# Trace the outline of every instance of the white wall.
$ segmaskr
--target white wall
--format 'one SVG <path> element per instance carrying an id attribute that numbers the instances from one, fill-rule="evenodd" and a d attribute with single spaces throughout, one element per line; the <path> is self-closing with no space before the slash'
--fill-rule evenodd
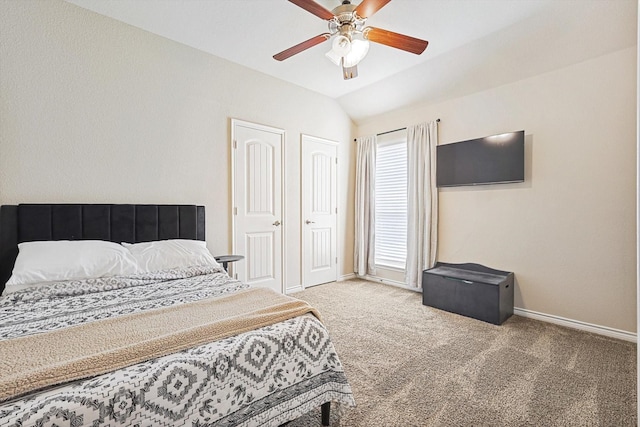
<path id="1" fill-rule="evenodd" d="M 231 250 L 230 183 L 230 118 L 238 118 L 285 129 L 286 214 L 283 223 L 286 228 L 288 255 L 286 278 L 288 287 L 300 285 L 300 133 L 339 141 L 339 172 L 342 183 L 353 182 L 351 164 L 353 123 L 334 100 L 58 0 L 44 1 L 0 1 L 0 204 L 36 202 L 173 203 L 204 204 L 207 209 L 207 243 L 213 254 L 227 253 Z M 339 194 L 340 251 L 344 256 L 340 274 L 352 273 L 353 223 L 352 186 L 342 185 Z"/>
<path id="2" fill-rule="evenodd" d="M 636 331 L 636 50 L 636 46 L 601 57 L 494 89 L 432 105 L 428 103 L 372 118 L 358 128 L 358 135 L 366 135 L 440 118 L 440 144 L 524 129 L 526 134 L 526 183 L 440 189 L 439 261 L 455 263 L 474 262 L 516 273 L 515 305 L 521 308 L 630 332 Z"/>
<path id="3" fill-rule="evenodd" d="M 354 126 L 335 101 L 58 0 L 44 1 L 0 1 L 0 200 L 2 204 L 32 202 L 193 203 L 207 205 L 208 245 L 214 254 L 230 251 L 230 118 L 237 118 L 286 129 L 287 212 L 282 225 L 286 226 L 288 254 L 287 286 L 298 286 L 300 275 L 300 133 L 340 141 L 340 274 L 352 272 L 353 228 Z M 635 204 L 636 52 L 635 47 L 498 88 L 433 105 L 424 104 L 371 119 L 358 128 L 358 135 L 370 134 L 441 117 L 441 144 L 523 128 L 527 135 L 527 183 L 443 190 L 440 194 L 440 260 L 450 262 L 478 262 L 517 273 L 516 303 L 518 307 L 628 331 L 636 331 L 635 296 Z"/>
<path id="4" fill-rule="evenodd" d="M 636 89 L 636 312 L 637 330 L 640 330 L 640 316 L 637 315 L 640 310 L 640 241 L 638 231 L 638 227 L 640 227 L 640 95 Z M 637 391 L 640 387 L 640 355 L 636 350 L 636 374 L 637 378 L 636 387 Z M 636 86 L 640 84 L 640 57 L 636 57 Z M 638 44 L 636 48 L 640 47 L 640 31 L 637 31 Z M 640 418 L 640 401 L 637 401 L 638 411 L 638 418 Z M 635 22 L 640 22 L 640 6 L 638 9 L 638 20 Z M 640 0 L 638 0 L 638 5 L 640 5 Z M 636 50 L 636 55 L 638 54 L 638 50 Z"/>

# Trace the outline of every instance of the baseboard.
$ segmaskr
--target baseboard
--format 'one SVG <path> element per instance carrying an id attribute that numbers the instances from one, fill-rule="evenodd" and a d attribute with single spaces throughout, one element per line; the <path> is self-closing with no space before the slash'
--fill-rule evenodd
<path id="1" fill-rule="evenodd" d="M 609 337 L 632 342 L 637 343 L 637 334 L 630 332 L 570 319 L 565 318 L 558 316 L 541 313 L 530 310 L 519 308 L 514 308 L 514 314 L 522 317 L 534 319 L 571 328 L 585 331 Z"/>
<path id="2" fill-rule="evenodd" d="M 303 289 L 302 285 L 297 285 L 299 286 L 290 287 L 286 289 L 285 293 L 288 294 L 289 294 L 302 291 Z"/>
<path id="3" fill-rule="evenodd" d="M 285 292 L 287 294 L 289 294 L 302 291 L 305 289 L 304 288 L 302 284 L 299 285 L 287 288 Z M 344 281 L 352 279 L 355 279 L 356 277 L 355 273 L 351 273 L 349 274 L 344 275 L 337 277 L 339 278 L 335 281 Z"/>
<path id="4" fill-rule="evenodd" d="M 422 289 L 411 287 L 402 282 L 397 281 L 389 279 L 376 277 L 368 275 L 364 276 L 359 276 L 360 278 L 371 281 L 389 285 L 407 290 L 421 293 Z"/>
<path id="5" fill-rule="evenodd" d="M 570 328 L 593 333 L 622 340 L 637 343 L 637 334 L 630 332 L 608 327 L 589 323 L 525 309 L 514 307 L 514 314 L 522 317 L 529 318 Z M 358 276 L 354 274 L 340 276 L 339 281 L 347 280 L 355 278 L 359 278 L 417 292 L 421 292 L 423 290 L 407 286 L 405 283 L 381 278 L 368 275 L 364 276 Z"/>

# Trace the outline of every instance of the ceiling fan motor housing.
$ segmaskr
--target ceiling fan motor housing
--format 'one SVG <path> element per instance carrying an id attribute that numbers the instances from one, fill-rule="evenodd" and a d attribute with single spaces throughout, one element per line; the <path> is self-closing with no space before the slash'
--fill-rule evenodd
<path id="1" fill-rule="evenodd" d="M 347 2 L 333 9 L 332 12 L 337 19 L 341 22 L 347 21 L 351 21 L 354 15 L 353 12 L 356 7 Z"/>
<path id="2" fill-rule="evenodd" d="M 360 32 L 365 21 L 365 19 L 358 17 L 354 10 L 357 8 L 347 0 L 344 0 L 342 4 L 333 9 L 331 13 L 334 13 L 334 19 L 329 22 L 330 31 L 339 33 L 341 35 L 347 37 L 350 41 L 355 32 Z"/>
<path id="3" fill-rule="evenodd" d="M 336 59 L 341 58 L 345 80 L 357 76 L 357 64 L 364 56 L 368 50 L 368 41 L 385 45 L 419 55 L 427 48 L 428 41 L 375 27 L 365 27 L 366 20 L 392 0 L 363 0 L 356 6 L 352 5 L 350 0 L 343 0 L 342 4 L 330 11 L 326 9 L 314 0 L 288 0 L 291 2 L 320 18 L 328 23 L 329 32 L 321 34 L 287 49 L 275 55 L 274 59 L 281 61 L 328 40 L 334 38 L 332 47 L 333 57 L 329 58 L 337 63 Z M 340 52 L 353 48 L 352 43 L 359 46 L 357 55 L 346 61 L 346 55 L 351 52 Z M 353 36 L 359 36 L 356 40 Z"/>

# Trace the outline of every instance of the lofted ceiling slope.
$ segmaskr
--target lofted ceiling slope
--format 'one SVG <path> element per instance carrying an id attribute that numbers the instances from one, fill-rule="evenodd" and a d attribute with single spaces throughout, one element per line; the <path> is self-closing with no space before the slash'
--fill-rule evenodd
<path id="1" fill-rule="evenodd" d="M 66 0 L 79 6 L 336 99 L 350 117 L 358 124 L 378 114 L 416 103 L 435 102 L 501 85 L 636 45 L 637 0 L 393 0 L 366 21 L 370 25 L 428 40 L 430 46 L 419 56 L 373 43 L 367 56 L 359 65 L 359 77 L 344 81 L 339 69 L 323 55 L 331 48 L 328 43 L 313 47 L 282 62 L 274 61 L 272 55 L 300 42 L 327 31 L 326 22 L 285 0 Z M 339 5 L 340 0 L 316 0 L 329 11 Z"/>

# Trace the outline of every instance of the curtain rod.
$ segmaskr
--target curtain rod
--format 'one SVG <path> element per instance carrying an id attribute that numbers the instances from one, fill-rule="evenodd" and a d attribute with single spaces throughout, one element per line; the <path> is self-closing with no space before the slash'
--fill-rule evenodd
<path id="1" fill-rule="evenodd" d="M 382 135 L 408 129 L 405 127 L 401 128 L 399 128 L 397 129 L 384 132 L 383 132 L 376 134 L 376 136 L 380 136 Z M 442 120 L 438 118 L 439 119 L 436 119 L 436 122 L 440 123 L 439 122 Z M 358 139 L 354 139 L 354 143 L 356 140 Z"/>
<path id="2" fill-rule="evenodd" d="M 399 131 L 405 130 L 408 128 L 404 127 L 403 128 L 399 128 L 394 130 L 387 131 L 376 134 L 376 136 L 379 136 L 387 134 L 392 133 Z"/>

